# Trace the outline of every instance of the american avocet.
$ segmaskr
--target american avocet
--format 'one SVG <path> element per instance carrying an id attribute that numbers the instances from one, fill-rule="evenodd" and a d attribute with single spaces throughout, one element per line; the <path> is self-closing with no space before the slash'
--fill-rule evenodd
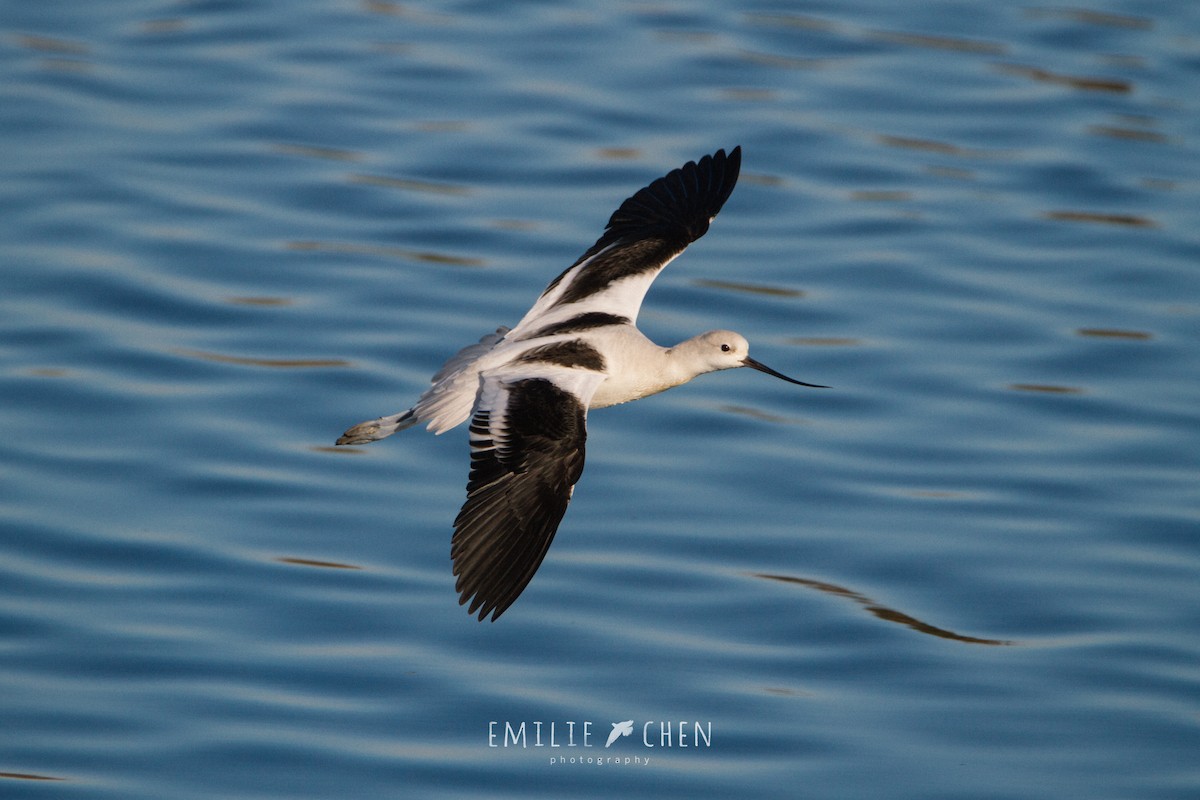
<path id="1" fill-rule="evenodd" d="M 451 553 L 461 605 L 470 600 L 469 613 L 495 620 L 518 598 L 540 565 L 560 524 L 584 465 L 587 411 L 639 399 L 687 382 L 704 373 L 746 366 L 797 385 L 826 388 L 792 379 L 749 357 L 747 339 L 733 331 L 707 331 L 668 349 L 655 345 L 634 326 L 643 297 L 660 270 L 703 234 L 733 190 L 740 170 L 740 146 L 727 154 L 722 150 L 668 173 L 628 198 L 612 215 L 601 238 L 570 267 L 553 280 L 514 329 L 502 327 L 452 356 L 431 380 L 431 385 L 408 411 L 356 424 L 337 440 L 338 445 L 361 444 L 380 439 L 421 422 L 438 435 L 469 419 L 471 462 L 466 501 L 455 519 Z"/>

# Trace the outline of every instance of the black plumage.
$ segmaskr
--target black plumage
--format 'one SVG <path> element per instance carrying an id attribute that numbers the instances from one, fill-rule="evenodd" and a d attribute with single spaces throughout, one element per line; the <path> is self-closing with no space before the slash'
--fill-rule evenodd
<path id="1" fill-rule="evenodd" d="M 569 282 L 555 306 L 577 302 L 603 290 L 620 279 L 660 268 L 706 232 L 711 222 L 732 192 L 740 172 L 741 146 L 732 149 L 728 155 L 722 150 L 673 170 L 627 198 L 611 216 L 603 234 L 575 263 L 553 280 L 542 295 L 548 294 L 576 268 L 588 262 Z"/>
<path id="2" fill-rule="evenodd" d="M 451 552 L 461 605 L 470 601 L 469 611 L 483 621 L 490 613 L 494 621 L 514 602 L 532 578 L 548 550 L 584 466 L 586 431 L 586 410 L 575 396 L 543 378 L 529 378 L 507 384 L 507 402 L 503 409 L 476 412 L 470 424 L 472 454 L 466 501 L 455 521 Z"/>

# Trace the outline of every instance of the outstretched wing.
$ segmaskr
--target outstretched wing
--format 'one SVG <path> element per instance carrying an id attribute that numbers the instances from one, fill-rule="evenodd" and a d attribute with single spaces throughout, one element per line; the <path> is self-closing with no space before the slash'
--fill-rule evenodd
<path id="1" fill-rule="evenodd" d="M 485 373 L 470 426 L 471 465 L 466 501 L 456 519 L 451 551 L 461 605 L 470 601 L 469 612 L 482 620 L 491 613 L 493 622 L 514 602 L 531 580 L 550 546 L 584 466 L 587 407 L 593 392 L 604 379 L 603 372 L 536 364 L 523 370 L 501 370 Z"/>
<path id="2" fill-rule="evenodd" d="M 635 320 L 646 291 L 660 271 L 693 241 L 703 236 L 735 186 L 740 171 L 741 151 L 739 146 L 726 154 L 724 149 L 683 166 L 658 179 L 625 200 L 612 215 L 602 236 L 578 261 L 553 280 L 513 332 L 516 336 L 525 333 L 524 328 L 581 314 L 583 308 L 568 308 L 577 304 L 586 305 L 586 311 Z"/>

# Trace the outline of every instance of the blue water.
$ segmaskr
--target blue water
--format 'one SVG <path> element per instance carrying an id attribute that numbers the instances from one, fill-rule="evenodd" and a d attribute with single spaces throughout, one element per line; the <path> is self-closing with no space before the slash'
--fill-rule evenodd
<path id="1" fill-rule="evenodd" d="M 0 13 L 0 703 L 0 797 L 83 798 L 587 797 L 1196 798 L 1200 783 L 1200 6 L 1190 1 L 1027 6 L 991 3 L 637 3 L 115 2 L 4 5 Z M 367 448 L 331 447 L 348 424 L 405 408 L 448 354 L 500 324 L 514 324 L 548 281 L 584 250 L 623 197 L 683 161 L 738 143 L 745 149 L 742 181 L 709 233 L 661 276 L 643 306 L 642 329 L 665 344 L 717 326 L 744 332 L 762 362 L 832 390 L 804 390 L 744 369 L 708 376 L 664 395 L 591 415 L 587 470 L 549 557 L 522 598 L 496 624 L 478 623 L 457 605 L 447 556 L 468 467 L 465 434 L 410 432 Z M 612 724 L 628 720 L 633 733 L 604 748 Z"/>

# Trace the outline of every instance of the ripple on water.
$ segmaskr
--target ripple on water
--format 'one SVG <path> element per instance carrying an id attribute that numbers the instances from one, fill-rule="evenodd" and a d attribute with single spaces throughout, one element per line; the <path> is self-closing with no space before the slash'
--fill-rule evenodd
<path id="1" fill-rule="evenodd" d="M 1200 786 L 1197 715 L 1196 374 L 1194 11 L 1186 2 L 1131 10 L 1104 0 L 1087 8 L 869 2 L 851 8 L 731 10 L 727 5 L 419 7 L 398 3 L 180 6 L 165 13 L 122 0 L 55 13 L 47 4 L 10 4 L 0 196 L 8 224 L 0 245 L 0 529 L 0 795 L 144 798 L 416 796 L 781 796 L 800 783 L 820 797 L 1193 797 Z M 457 605 L 448 544 L 470 462 L 464 434 L 411 431 L 367 448 L 332 446 L 347 424 L 406 407 L 452 351 L 521 316 L 542 287 L 585 249 L 629 191 L 689 158 L 740 143 L 747 157 L 741 183 L 709 233 L 666 271 L 649 294 L 639 324 L 664 345 L 716 327 L 743 331 L 766 364 L 835 388 L 803 392 L 740 369 L 707 376 L 673 392 L 589 415 L 588 468 L 546 561 L 522 599 L 496 624 L 478 624 Z M 634 731 L 606 748 L 489 747 L 489 724 L 591 722 L 595 741 L 627 719 Z M 711 746 L 678 747 L 693 725 L 711 726 Z"/>

